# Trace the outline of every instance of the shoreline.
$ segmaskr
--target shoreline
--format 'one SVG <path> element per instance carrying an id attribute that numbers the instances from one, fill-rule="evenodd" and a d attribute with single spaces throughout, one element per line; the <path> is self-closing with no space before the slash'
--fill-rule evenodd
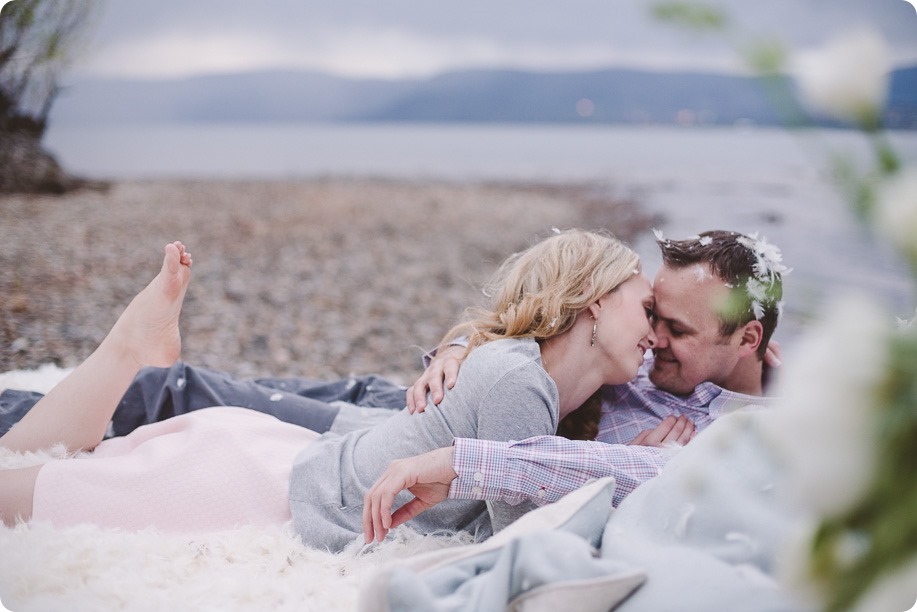
<path id="1" fill-rule="evenodd" d="M 4 248 L 0 254 L 0 371 L 35 368 L 45 363 L 72 368 L 95 348 L 132 296 L 152 278 L 158 268 L 163 243 L 182 239 L 196 260 L 182 318 L 183 360 L 243 377 L 298 375 L 315 378 L 336 378 L 355 373 L 377 373 L 408 384 L 421 372 L 421 352 L 434 345 L 465 308 L 478 299 L 480 286 L 502 259 L 559 227 L 607 228 L 630 244 L 659 219 L 646 216 L 635 202 L 615 200 L 605 188 L 591 184 L 342 178 L 298 180 L 177 180 L 111 181 L 109 189 L 85 189 L 59 196 L 0 195 L 4 220 L 0 232 Z"/>

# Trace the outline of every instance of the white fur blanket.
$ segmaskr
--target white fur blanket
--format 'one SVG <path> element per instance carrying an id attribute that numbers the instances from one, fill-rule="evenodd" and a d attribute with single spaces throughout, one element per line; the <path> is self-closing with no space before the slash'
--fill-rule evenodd
<path id="1" fill-rule="evenodd" d="M 0 600 L 5 608 L 17 612 L 67 610 L 355 610 L 360 588 L 376 568 L 411 555 L 469 542 L 467 537 L 436 535 L 424 536 L 406 529 L 396 530 L 392 539 L 365 551 L 356 541 L 352 547 L 338 554 L 306 548 L 294 535 L 290 524 L 272 528 L 247 528 L 194 538 L 163 535 L 152 529 L 134 533 L 87 526 L 59 530 L 43 524 L 23 524 L 11 529 L 0 526 Z M 11 388 L 48 391 L 67 371 L 48 365 L 34 371 L 19 371 L 0 374 L 0 389 Z M 0 469 L 36 464 L 60 455 L 60 448 L 46 453 L 22 455 L 0 450 Z"/>

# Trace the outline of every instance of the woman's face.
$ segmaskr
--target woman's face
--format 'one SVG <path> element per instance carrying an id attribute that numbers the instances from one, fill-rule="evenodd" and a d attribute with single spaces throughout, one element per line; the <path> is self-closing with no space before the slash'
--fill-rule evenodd
<path id="1" fill-rule="evenodd" d="M 651 283 L 642 273 L 634 276 L 622 284 L 614 291 L 605 295 L 598 301 L 598 305 L 592 307 L 592 312 L 596 319 L 596 339 L 594 348 L 602 350 L 607 360 L 606 379 L 604 384 L 622 384 L 635 378 L 644 358 L 644 353 L 655 344 L 656 339 L 652 328 L 652 317 L 654 301 Z"/>

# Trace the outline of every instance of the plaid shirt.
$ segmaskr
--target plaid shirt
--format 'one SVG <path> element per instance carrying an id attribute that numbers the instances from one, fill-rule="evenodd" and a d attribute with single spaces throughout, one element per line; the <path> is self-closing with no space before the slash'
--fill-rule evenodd
<path id="1" fill-rule="evenodd" d="M 451 484 L 449 498 L 500 500 L 514 504 L 529 498 L 540 503 L 554 502 L 593 479 L 609 476 L 616 478 L 614 501 L 615 507 L 641 483 L 657 475 L 675 451 L 656 447 L 626 446 L 639 432 L 656 427 L 666 416 L 683 414 L 691 419 L 699 432 L 721 416 L 749 405 L 762 406 L 772 405 L 775 399 L 732 392 L 708 382 L 700 384 L 689 397 L 674 396 L 655 387 L 647 377 L 654 361 L 648 357 L 634 382 L 604 388 L 602 413 L 597 441 L 574 441 L 554 436 L 542 436 L 507 442 L 458 438 L 454 440 L 453 468 L 459 476 Z"/>

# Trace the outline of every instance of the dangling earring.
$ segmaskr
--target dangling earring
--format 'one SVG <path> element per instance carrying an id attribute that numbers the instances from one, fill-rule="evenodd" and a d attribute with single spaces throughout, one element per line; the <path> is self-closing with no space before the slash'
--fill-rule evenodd
<path id="1" fill-rule="evenodd" d="M 594 319 L 594 324 L 592 333 L 591 342 L 590 346 L 594 347 L 595 345 L 596 338 L 597 334 L 597 319 Z"/>

